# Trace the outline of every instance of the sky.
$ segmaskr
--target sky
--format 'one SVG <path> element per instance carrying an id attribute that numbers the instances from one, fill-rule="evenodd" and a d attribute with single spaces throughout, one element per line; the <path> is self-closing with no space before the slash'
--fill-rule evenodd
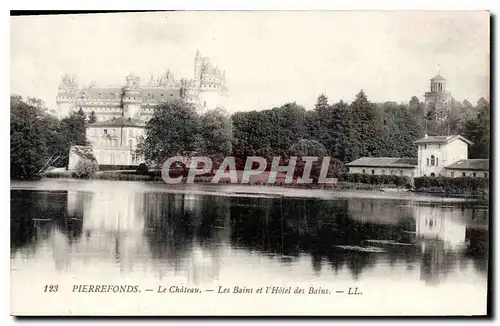
<path id="1" fill-rule="evenodd" d="M 11 17 L 11 94 L 42 98 L 50 109 L 56 107 L 55 99 L 63 73 L 74 74 L 79 84 L 122 85 L 129 73 L 137 74 L 145 84 L 150 74 L 159 75 L 169 67 L 177 77 L 192 78 L 194 73 L 194 59 L 197 49 L 225 71 L 230 96 L 227 108 L 229 112 L 269 109 L 290 102 L 296 102 L 311 110 L 320 93 L 326 94 L 332 103 L 342 99 L 350 103 L 362 88 L 371 101 L 380 102 L 390 101 L 407 102 L 415 95 L 422 101 L 430 86 L 430 79 L 438 72 L 448 80 L 448 89 L 456 99 L 476 102 L 482 96 L 489 97 L 490 50 L 489 13 L 484 11 L 287 11 L 210 12 L 190 11 L 138 13 L 62 15 Z"/>

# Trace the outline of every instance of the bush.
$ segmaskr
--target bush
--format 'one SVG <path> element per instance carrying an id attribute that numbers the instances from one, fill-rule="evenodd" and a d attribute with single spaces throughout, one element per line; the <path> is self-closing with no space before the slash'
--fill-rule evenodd
<path id="1" fill-rule="evenodd" d="M 345 181 L 351 183 L 359 183 L 375 185 L 380 185 L 384 184 L 386 185 L 403 186 L 408 187 L 410 184 L 410 178 L 405 176 L 391 175 L 382 175 L 360 174 L 356 173 L 354 174 L 343 174 L 339 176 L 339 181 Z"/>
<path id="2" fill-rule="evenodd" d="M 86 159 L 80 159 L 77 164 L 74 172 L 73 172 L 76 177 L 81 178 L 87 178 L 91 176 L 96 172 L 98 171 L 98 166 L 97 162 L 92 160 Z"/>
<path id="3" fill-rule="evenodd" d="M 440 190 L 449 194 L 460 194 L 475 195 L 484 193 L 485 189 L 489 189 L 489 178 L 471 177 L 461 177 L 457 178 L 443 177 L 419 177 L 414 179 L 415 187 L 418 191 Z"/>
<path id="4" fill-rule="evenodd" d="M 148 174 L 149 170 L 145 163 L 142 163 L 137 167 L 136 172 L 138 175 L 144 175 Z"/>

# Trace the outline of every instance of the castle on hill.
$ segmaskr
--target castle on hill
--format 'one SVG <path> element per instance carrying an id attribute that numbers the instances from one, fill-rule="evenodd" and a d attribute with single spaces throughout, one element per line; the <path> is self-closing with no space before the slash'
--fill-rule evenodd
<path id="1" fill-rule="evenodd" d="M 107 121 L 116 118 L 122 117 L 140 120 L 145 122 L 151 118 L 156 104 L 176 99 L 182 99 L 195 105 L 201 112 L 219 107 L 224 108 L 227 96 L 226 78 L 225 71 L 214 65 L 208 57 L 202 57 L 198 50 L 194 59 L 194 76 L 190 79 L 177 79 L 171 70 L 167 69 L 164 73 L 157 77 L 151 76 L 147 84 L 141 84 L 140 78 L 129 73 L 124 84 L 116 87 L 92 85 L 80 87 L 74 77 L 67 74 L 62 78 L 56 98 L 59 117 L 81 109 L 88 115 L 94 112 L 99 122 Z"/>
<path id="2" fill-rule="evenodd" d="M 198 50 L 194 59 L 194 75 L 192 79 L 176 79 L 173 73 L 169 69 L 158 77 L 151 76 L 147 84 L 142 86 L 139 78 L 131 74 L 127 76 L 125 84 L 117 87 L 101 87 L 94 85 L 79 87 L 75 79 L 67 74 L 62 79 L 56 99 L 60 117 L 81 109 L 89 116 L 93 111 L 98 121 L 89 125 L 86 130 L 86 136 L 89 141 L 99 165 L 125 166 L 136 165 L 143 162 L 143 158 L 135 152 L 140 138 L 144 136 L 145 124 L 153 115 L 155 107 L 159 104 L 171 100 L 183 100 L 194 105 L 200 113 L 217 108 L 225 108 L 225 101 L 228 95 L 225 71 L 214 65 L 207 56 L 203 58 Z M 77 161 L 70 156 L 69 169 L 73 169 Z"/>

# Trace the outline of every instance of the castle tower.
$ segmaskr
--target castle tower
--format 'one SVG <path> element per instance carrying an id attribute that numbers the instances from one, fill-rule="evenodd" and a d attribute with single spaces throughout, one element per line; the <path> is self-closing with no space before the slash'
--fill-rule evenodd
<path id="1" fill-rule="evenodd" d="M 126 118 L 132 118 L 137 119 L 139 118 L 142 100 L 140 93 L 139 78 L 130 74 L 126 78 L 126 85 L 124 89 L 123 104 L 123 116 Z"/>
<path id="2" fill-rule="evenodd" d="M 220 68 L 212 64 L 209 58 L 203 57 L 201 60 L 201 70 L 199 92 L 199 106 L 201 111 L 211 110 L 217 108 L 225 108 L 225 101 L 227 94 L 225 74 Z"/>
<path id="3" fill-rule="evenodd" d="M 201 54 L 200 53 L 198 49 L 195 57 L 194 68 L 194 74 L 195 86 L 198 87 L 199 87 L 201 78 L 202 60 Z"/>
<path id="4" fill-rule="evenodd" d="M 437 75 L 430 80 L 430 91 L 425 93 L 425 108 L 426 116 L 430 116 L 433 120 L 438 121 L 443 121 L 448 116 L 450 108 L 451 100 L 451 94 L 447 90 L 447 80 L 438 73 Z"/>
<path id="5" fill-rule="evenodd" d="M 61 116 L 69 115 L 68 114 L 75 109 L 76 105 L 78 86 L 74 76 L 72 76 L 65 74 L 62 78 L 59 86 L 57 96 L 56 94 L 57 114 Z"/>

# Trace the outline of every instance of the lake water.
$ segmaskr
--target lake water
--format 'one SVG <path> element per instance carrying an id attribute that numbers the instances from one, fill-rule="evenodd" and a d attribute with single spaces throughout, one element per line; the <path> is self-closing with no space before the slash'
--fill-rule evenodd
<path id="1" fill-rule="evenodd" d="M 332 315 L 439 314 L 485 314 L 486 307 L 489 239 L 488 234 L 488 207 L 477 202 L 445 199 L 410 194 L 383 196 L 379 193 L 361 192 L 304 191 L 291 189 L 269 190 L 269 194 L 258 194 L 253 187 L 191 185 L 167 190 L 167 185 L 108 181 L 49 181 L 13 183 L 11 189 L 11 284 L 12 312 L 18 314 L 159 314 L 165 315 L 204 314 L 309 314 Z M 138 287 L 138 293 L 88 293 L 89 285 L 129 285 Z M 57 285 L 57 293 L 44 292 L 45 285 Z M 198 289 L 196 294 L 181 292 L 187 289 Z"/>

